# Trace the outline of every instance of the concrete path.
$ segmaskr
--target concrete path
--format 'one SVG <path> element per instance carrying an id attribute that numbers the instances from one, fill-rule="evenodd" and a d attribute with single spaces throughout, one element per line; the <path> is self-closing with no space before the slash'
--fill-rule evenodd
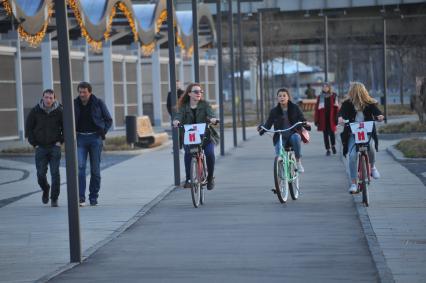
<path id="1" fill-rule="evenodd" d="M 189 190 L 179 189 L 172 192 L 151 211 L 118 237 L 97 252 L 84 263 L 56 277 L 52 282 L 135 282 L 141 280 L 148 282 L 347 282 L 374 282 L 378 280 L 378 274 L 368 248 L 352 197 L 341 186 L 346 182 L 345 172 L 337 156 L 326 158 L 318 142 L 304 147 L 305 156 L 304 161 L 306 172 L 303 176 L 302 185 L 303 194 L 299 200 L 282 205 L 270 190 L 272 186 L 273 149 L 270 137 L 254 137 L 228 157 L 217 162 L 217 185 L 215 191 L 208 191 L 205 205 L 197 209 L 193 208 Z"/>

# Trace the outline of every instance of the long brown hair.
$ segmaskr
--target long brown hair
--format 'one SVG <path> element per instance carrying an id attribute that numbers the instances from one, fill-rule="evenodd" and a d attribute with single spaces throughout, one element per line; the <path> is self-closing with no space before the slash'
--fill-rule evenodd
<path id="1" fill-rule="evenodd" d="M 363 111 L 366 106 L 370 104 L 375 104 L 378 102 L 370 96 L 365 86 L 365 85 L 360 82 L 352 82 L 348 93 L 348 98 L 354 105 L 356 110 L 359 111 Z"/>
<path id="2" fill-rule="evenodd" d="M 199 86 L 201 89 L 201 85 L 198 83 L 193 82 L 188 85 L 184 92 L 179 99 L 177 103 L 177 109 L 179 109 L 183 105 L 187 103 L 189 103 L 190 98 L 189 94 L 194 86 Z"/>

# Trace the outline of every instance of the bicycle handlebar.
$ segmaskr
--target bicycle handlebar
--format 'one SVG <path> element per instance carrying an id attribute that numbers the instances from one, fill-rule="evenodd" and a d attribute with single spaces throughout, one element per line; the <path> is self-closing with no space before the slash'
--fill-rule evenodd
<path id="1" fill-rule="evenodd" d="M 217 118 L 215 123 L 211 123 L 211 120 L 209 119 L 207 119 L 205 123 L 209 125 L 216 125 L 220 123 L 220 120 L 218 119 Z M 184 126 L 185 125 L 179 122 L 177 126 L 178 127 L 183 128 Z"/>
<path id="2" fill-rule="evenodd" d="M 274 133 L 282 133 L 288 131 L 289 131 L 294 128 L 300 125 L 305 125 L 308 123 L 306 122 L 298 122 L 296 123 L 292 126 L 290 128 L 279 130 L 274 130 L 266 129 L 263 125 L 259 127 L 263 130 L 267 132 Z"/>

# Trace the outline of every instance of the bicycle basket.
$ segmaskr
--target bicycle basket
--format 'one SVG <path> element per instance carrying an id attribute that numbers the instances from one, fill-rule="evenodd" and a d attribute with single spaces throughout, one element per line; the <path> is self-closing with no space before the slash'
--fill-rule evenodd
<path id="1" fill-rule="evenodd" d="M 363 122 L 360 122 L 350 123 L 351 131 L 355 138 L 355 143 L 357 144 L 361 144 L 368 143 L 369 141 L 369 134 L 371 134 L 374 125 L 374 121 L 367 121 Z"/>

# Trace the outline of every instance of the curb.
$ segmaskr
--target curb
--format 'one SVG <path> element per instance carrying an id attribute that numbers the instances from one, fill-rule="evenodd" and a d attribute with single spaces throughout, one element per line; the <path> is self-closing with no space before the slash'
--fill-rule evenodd
<path id="1" fill-rule="evenodd" d="M 396 148 L 395 145 L 393 145 L 386 148 L 387 153 L 392 156 L 394 160 L 399 162 L 404 161 L 426 161 L 426 158 L 410 158 L 404 157 L 403 153 Z"/>
<path id="2" fill-rule="evenodd" d="M 378 276 L 378 281 L 385 283 L 395 283 L 391 270 L 388 265 L 382 249 L 372 226 L 366 207 L 363 206 L 359 195 L 352 195 L 353 199 L 361 226 L 363 230 L 365 238 L 367 242 L 369 250 L 376 268 Z M 347 184 L 350 185 L 350 179 L 346 167 L 345 159 L 342 154 L 342 149 L 341 142 L 339 142 L 339 147 L 340 159 L 343 164 L 345 168 L 345 172 L 347 176 Z M 340 141 L 340 137 L 336 140 Z"/>
<path id="3" fill-rule="evenodd" d="M 113 240 L 119 236 L 141 218 L 145 215 L 174 190 L 178 187 L 175 186 L 171 186 L 167 188 L 156 197 L 144 206 L 132 217 L 122 225 L 118 228 L 110 235 L 85 251 L 82 257 L 82 261 L 79 263 L 69 263 L 46 275 L 34 281 L 34 282 L 41 283 L 47 282 L 64 272 L 73 268 L 83 263 L 92 255 L 98 250 L 106 245 Z"/>

